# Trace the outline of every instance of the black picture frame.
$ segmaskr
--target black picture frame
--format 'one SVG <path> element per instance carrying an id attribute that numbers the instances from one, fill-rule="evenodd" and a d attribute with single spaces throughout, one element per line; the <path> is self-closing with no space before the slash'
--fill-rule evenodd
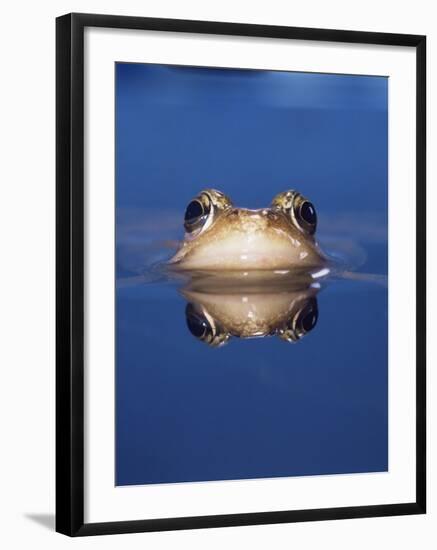
<path id="1" fill-rule="evenodd" d="M 56 531 L 71 536 L 78 536 L 248 525 L 416 514 L 423 514 L 426 510 L 426 210 L 426 36 L 214 22 L 164 19 L 73 13 L 56 19 L 56 210 L 56 274 L 57 278 L 56 299 Z M 265 512 L 98 523 L 84 523 L 84 31 L 85 27 L 98 27 L 273 38 L 401 46 L 415 49 L 417 65 L 416 84 L 416 192 L 417 204 L 416 327 L 416 501 L 406 503 L 303 510 Z"/>

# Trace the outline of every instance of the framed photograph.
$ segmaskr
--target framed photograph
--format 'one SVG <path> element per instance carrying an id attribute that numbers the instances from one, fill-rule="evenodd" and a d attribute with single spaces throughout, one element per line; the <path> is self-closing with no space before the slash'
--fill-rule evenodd
<path id="1" fill-rule="evenodd" d="M 74 536 L 426 513 L 425 448 L 425 36 L 69 13 L 57 19 L 57 429 L 57 531 Z"/>

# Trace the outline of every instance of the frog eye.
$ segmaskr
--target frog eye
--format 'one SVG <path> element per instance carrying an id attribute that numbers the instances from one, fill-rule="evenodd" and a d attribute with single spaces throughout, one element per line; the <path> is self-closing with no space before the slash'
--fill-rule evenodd
<path id="1" fill-rule="evenodd" d="M 201 228 L 206 222 L 208 218 L 211 208 L 211 204 L 207 201 L 202 201 L 201 198 L 197 198 L 189 202 L 187 206 L 185 213 L 184 220 L 184 226 L 187 233 L 191 233 Z"/>
<path id="2" fill-rule="evenodd" d="M 232 203 L 226 195 L 219 191 L 212 189 L 206 189 L 193 199 L 189 203 L 186 208 L 184 219 L 184 226 L 187 234 L 193 237 L 197 236 L 201 232 L 209 227 L 217 215 L 232 207 Z"/>
<path id="3" fill-rule="evenodd" d="M 279 337 L 289 342 L 294 342 L 300 339 L 315 328 L 318 320 L 318 307 L 316 297 L 309 298 L 311 299 L 306 300 L 304 304 L 291 319 L 287 322 L 286 326 L 279 331 Z"/>
<path id="4" fill-rule="evenodd" d="M 315 208 L 313 204 L 309 201 L 300 196 L 300 200 L 295 201 L 296 205 L 293 205 L 294 215 L 296 221 L 300 226 L 303 229 L 312 235 L 315 233 L 317 225 L 317 216 Z"/>
<path id="5" fill-rule="evenodd" d="M 301 231 L 313 236 L 317 227 L 317 215 L 314 205 L 297 191 L 290 190 L 279 194 L 272 200 L 272 207 L 285 213 L 291 220 L 294 225 Z"/>
<path id="6" fill-rule="evenodd" d="M 316 299 L 312 298 L 307 304 L 299 313 L 295 319 L 294 326 L 295 330 L 301 337 L 309 332 L 314 329 L 317 323 L 318 317 L 318 308 Z"/>
<path id="7" fill-rule="evenodd" d="M 219 325 L 214 320 L 211 316 L 207 314 L 205 310 L 196 306 L 192 303 L 188 303 L 185 311 L 187 327 L 191 334 L 196 338 L 212 347 L 219 347 L 225 344 L 229 338 L 229 334 Z"/>

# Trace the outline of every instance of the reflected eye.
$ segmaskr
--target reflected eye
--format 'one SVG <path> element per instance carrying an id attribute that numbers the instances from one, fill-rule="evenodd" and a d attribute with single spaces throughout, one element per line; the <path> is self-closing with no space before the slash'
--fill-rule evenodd
<path id="1" fill-rule="evenodd" d="M 219 347 L 225 344 L 229 338 L 229 334 L 219 325 L 214 320 L 214 319 L 201 308 L 197 307 L 192 303 L 188 303 L 185 311 L 187 327 L 191 334 L 196 338 L 204 342 L 212 347 Z"/>
<path id="2" fill-rule="evenodd" d="M 211 327 L 206 317 L 197 312 L 193 305 L 189 303 L 186 308 L 186 318 L 187 326 L 192 335 L 201 340 L 207 339 L 208 335 L 212 333 Z"/>
<path id="3" fill-rule="evenodd" d="M 318 318 L 318 307 L 316 298 L 312 297 L 304 301 L 301 305 L 301 309 L 297 311 L 297 312 L 279 332 L 279 337 L 288 342 L 295 342 L 299 340 L 309 332 L 315 328 Z"/>
<path id="4" fill-rule="evenodd" d="M 296 221 L 301 228 L 302 229 L 312 235 L 315 233 L 317 224 L 317 216 L 316 211 L 313 204 L 309 201 L 298 196 L 293 208 Z"/>
<path id="5" fill-rule="evenodd" d="M 318 311 L 317 302 L 315 299 L 311 299 L 307 305 L 299 314 L 295 322 L 295 328 L 296 332 L 300 335 L 300 337 L 314 329 L 317 323 L 318 317 Z"/>

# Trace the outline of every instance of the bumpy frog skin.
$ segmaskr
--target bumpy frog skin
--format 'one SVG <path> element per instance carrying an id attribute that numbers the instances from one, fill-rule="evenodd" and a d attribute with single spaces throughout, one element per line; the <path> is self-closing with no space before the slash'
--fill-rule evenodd
<path id="1" fill-rule="evenodd" d="M 221 192 L 213 189 L 208 189 L 203 191 L 188 204 L 185 215 L 185 237 L 181 246 L 169 263 L 175 268 L 180 270 L 209 271 L 240 270 L 244 271 L 257 270 L 288 270 L 296 268 L 309 268 L 323 265 L 326 261 L 314 238 L 317 221 L 316 213 L 313 205 L 298 192 L 291 190 L 283 192 L 275 196 L 269 208 L 254 210 L 234 207 L 230 199 Z"/>

